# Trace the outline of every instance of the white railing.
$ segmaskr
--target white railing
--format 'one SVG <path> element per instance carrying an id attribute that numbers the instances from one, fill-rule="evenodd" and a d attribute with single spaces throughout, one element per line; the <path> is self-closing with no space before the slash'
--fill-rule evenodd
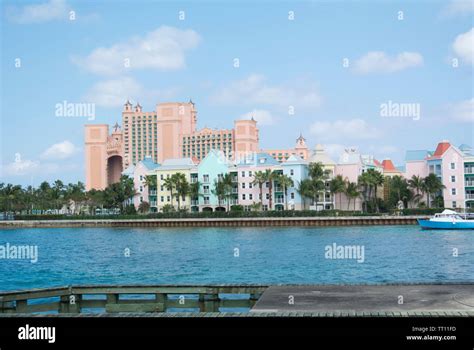
<path id="1" fill-rule="evenodd" d="M 466 194 L 466 199 L 474 199 L 474 194 Z"/>
<path id="2" fill-rule="evenodd" d="M 474 168 L 472 167 L 466 167 L 468 168 L 464 168 L 465 175 L 466 174 L 474 174 Z"/>
<path id="3" fill-rule="evenodd" d="M 474 186 L 474 181 L 465 181 L 465 186 L 470 186 L 468 187 Z"/>
<path id="4" fill-rule="evenodd" d="M 151 190 L 153 191 L 149 191 L 149 195 L 157 196 L 155 195 L 157 195 L 157 191 L 155 190 Z"/>

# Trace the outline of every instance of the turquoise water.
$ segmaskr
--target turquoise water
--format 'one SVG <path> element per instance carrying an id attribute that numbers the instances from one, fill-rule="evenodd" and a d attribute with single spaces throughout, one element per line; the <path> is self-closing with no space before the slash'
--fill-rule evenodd
<path id="1" fill-rule="evenodd" d="M 75 284 L 199 284 L 208 283 L 309 284 L 350 283 L 427 282 L 474 281 L 474 231 L 421 231 L 418 226 L 365 226 L 361 227 L 338 227 L 316 228 L 311 227 L 267 228 L 138 228 L 131 229 L 105 228 L 12 229 L 0 230 L 0 245 L 38 245 L 38 260 L 35 264 L 27 260 L 0 259 L 0 290 L 11 290 Z M 358 245 L 364 247 L 364 262 L 360 263 L 353 259 L 326 259 L 325 246 L 340 245 Z M 130 257 L 125 256 L 125 249 L 130 249 Z M 455 248 L 458 256 L 452 256 Z"/>

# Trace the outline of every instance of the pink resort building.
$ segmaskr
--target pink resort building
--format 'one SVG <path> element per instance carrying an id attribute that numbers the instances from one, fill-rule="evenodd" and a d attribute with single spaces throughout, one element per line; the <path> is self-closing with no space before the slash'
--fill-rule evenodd
<path id="1" fill-rule="evenodd" d="M 118 181 L 123 170 L 148 157 L 154 162 L 160 164 L 167 159 L 190 158 L 201 161 L 212 149 L 222 151 L 229 160 L 233 160 L 243 155 L 250 153 L 260 152 L 259 139 L 259 132 L 255 119 L 235 120 L 233 129 L 218 129 L 204 128 L 197 131 L 197 111 L 193 102 L 170 102 L 158 104 L 154 112 L 144 112 L 140 104 L 133 105 L 127 101 L 122 112 L 122 128 L 116 125 L 111 135 L 107 124 L 91 125 L 85 125 L 85 153 L 86 189 L 103 189 L 112 183 Z M 287 159 L 292 154 L 297 154 L 303 158 L 307 158 L 307 149 L 304 138 L 300 136 L 294 149 L 272 151 L 274 157 L 280 161 Z"/>

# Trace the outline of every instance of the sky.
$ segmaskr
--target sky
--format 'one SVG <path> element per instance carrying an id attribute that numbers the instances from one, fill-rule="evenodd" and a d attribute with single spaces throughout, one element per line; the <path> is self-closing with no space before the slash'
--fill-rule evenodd
<path id="1" fill-rule="evenodd" d="M 105 1 L 40 0 L 36 1 L 1 1 L 1 110 L 0 181 L 26 185 L 61 179 L 66 183 L 84 181 L 84 124 L 120 123 L 123 105 L 127 99 L 141 104 L 144 111 L 153 111 L 160 102 L 194 100 L 198 113 L 198 127 L 231 128 L 234 120 L 254 116 L 259 123 L 261 148 L 291 148 L 301 132 L 310 148 L 322 143 L 336 162 L 344 147 L 356 147 L 363 154 L 371 154 L 380 160 L 390 158 L 397 165 L 403 165 L 407 149 L 434 149 L 439 141 L 447 139 L 455 145 L 473 144 L 474 107 L 473 84 L 474 48 L 473 1 L 259 1 Z M 87 106 L 88 112 L 62 113 L 60 107 L 65 103 L 73 107 Z"/>

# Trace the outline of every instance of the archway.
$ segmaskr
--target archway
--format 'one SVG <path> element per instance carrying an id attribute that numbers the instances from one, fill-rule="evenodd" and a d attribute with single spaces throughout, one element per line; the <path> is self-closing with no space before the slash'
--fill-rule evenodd
<path id="1" fill-rule="evenodd" d="M 123 166 L 122 157 L 117 155 L 110 157 L 107 160 L 107 183 L 108 185 L 119 182 L 123 170 Z"/>

